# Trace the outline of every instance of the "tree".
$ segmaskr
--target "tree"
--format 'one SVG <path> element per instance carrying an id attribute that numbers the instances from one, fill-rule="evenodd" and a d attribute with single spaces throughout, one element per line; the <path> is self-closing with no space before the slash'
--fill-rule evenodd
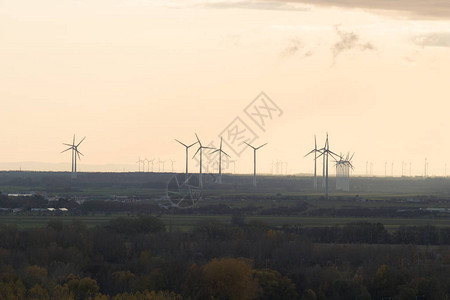
<path id="1" fill-rule="evenodd" d="M 69 300 L 74 300 L 74 296 L 72 292 L 71 293 L 67 285 L 63 286 L 59 285 L 57 285 L 53 288 L 51 300 L 56 300 L 62 299 Z"/>
<path id="2" fill-rule="evenodd" d="M 32 288 L 28 290 L 27 297 L 27 299 L 32 300 L 46 300 L 50 299 L 48 293 L 48 291 L 43 288 L 38 284 L 35 284 Z"/>
<path id="3" fill-rule="evenodd" d="M 36 286 L 35 285 L 37 284 L 42 285 L 46 283 L 47 275 L 48 277 L 48 272 L 46 268 L 40 267 L 36 265 L 31 265 L 33 266 L 29 266 L 25 269 L 24 282 L 28 287 Z"/>
<path id="4" fill-rule="evenodd" d="M 311 289 L 306 289 L 308 290 L 305 290 L 302 296 L 301 300 L 317 300 L 317 297 L 315 292 Z"/>
<path id="5" fill-rule="evenodd" d="M 202 277 L 204 286 L 204 290 L 208 296 L 218 300 L 230 300 L 237 299 L 241 300 L 252 299 L 256 298 L 258 285 L 257 281 L 254 277 L 252 268 L 248 261 L 243 259 L 225 258 L 214 259 L 204 266 L 202 272 Z"/>
<path id="6" fill-rule="evenodd" d="M 87 299 L 90 297 L 94 297 L 99 291 L 99 287 L 97 284 L 96 280 L 92 279 L 88 277 L 85 277 L 81 279 L 77 276 L 70 274 L 68 277 L 66 284 L 65 284 L 68 288 L 70 292 L 74 295 L 76 299 Z"/>
<path id="7" fill-rule="evenodd" d="M 257 299 L 266 300 L 272 300 L 281 299 L 279 300 L 297 299 L 298 295 L 296 291 L 295 286 L 292 282 L 290 278 L 283 276 L 278 272 L 274 270 L 266 269 L 261 270 L 255 270 L 254 275 L 258 282 L 259 286 L 257 295 Z"/>
<path id="8" fill-rule="evenodd" d="M 0 299 L 10 299 L 25 300 L 26 298 L 26 288 L 24 284 L 19 280 L 15 280 L 17 281 L 1 282 L 0 280 Z"/>

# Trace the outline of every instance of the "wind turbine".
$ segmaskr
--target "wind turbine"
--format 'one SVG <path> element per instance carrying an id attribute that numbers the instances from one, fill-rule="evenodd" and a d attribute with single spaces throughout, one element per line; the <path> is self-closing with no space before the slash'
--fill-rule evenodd
<path id="1" fill-rule="evenodd" d="M 217 152 L 219 152 L 219 166 L 218 164 L 219 172 L 219 184 L 223 183 L 222 182 L 221 161 L 222 163 L 222 153 L 231 158 L 227 153 L 222 150 L 222 138 L 221 136 L 220 147 L 220 148 L 213 151 L 211 154 Z"/>
<path id="2" fill-rule="evenodd" d="M 77 157 L 78 155 L 78 159 L 82 159 L 80 155 L 85 156 L 79 151 L 78 150 L 78 146 L 84 141 L 85 137 L 77 144 L 75 144 L 75 135 L 74 135 L 72 144 L 63 143 L 63 145 L 69 146 L 70 147 L 63 151 L 61 153 L 65 152 L 69 150 L 72 150 L 72 178 L 76 178 L 77 176 Z"/>
<path id="3" fill-rule="evenodd" d="M 174 171 L 174 163 L 177 161 L 175 161 L 171 159 L 170 158 L 171 164 L 171 168 L 172 174 Z"/>
<path id="4" fill-rule="evenodd" d="M 268 144 L 266 143 L 258 147 L 255 147 L 249 144 L 244 141 L 245 144 L 250 147 L 254 150 L 254 173 L 253 184 L 255 188 L 256 186 L 256 151 L 266 145 Z"/>
<path id="5" fill-rule="evenodd" d="M 189 148 L 198 143 L 198 141 L 189 145 L 187 145 L 176 139 L 174 140 L 176 141 L 185 147 L 186 155 L 186 165 L 185 178 L 187 178 L 188 174 L 188 154 Z"/>
<path id="6" fill-rule="evenodd" d="M 313 149 L 304 156 L 305 157 L 313 153 L 314 153 L 314 189 L 317 189 L 317 153 L 320 152 L 317 148 L 316 135 L 314 135 L 315 144 L 315 148 Z"/>
<path id="7" fill-rule="evenodd" d="M 148 166 L 149 164 L 149 160 L 146 158 L 144 158 L 143 162 L 142 160 L 143 166 L 143 172 L 145 172 L 145 167 L 147 161 L 147 173 L 149 170 Z"/>
<path id="8" fill-rule="evenodd" d="M 154 160 L 156 159 L 150 159 L 152 160 L 148 160 L 148 170 L 150 173 L 150 162 L 152 167 L 151 168 L 151 170 L 152 174 L 154 170 Z"/>
<path id="9" fill-rule="evenodd" d="M 328 179 L 328 156 L 330 155 L 334 158 L 338 156 L 338 155 L 330 150 L 329 151 L 329 147 L 328 132 L 327 134 L 326 141 L 324 147 L 318 151 L 321 151 L 321 155 L 320 153 L 319 158 L 322 154 L 323 155 L 325 168 L 324 167 L 325 173 L 325 197 L 327 201 L 328 199 L 328 192 L 329 188 Z"/>
<path id="10" fill-rule="evenodd" d="M 349 158 L 349 153 L 347 153 L 345 160 L 343 155 L 342 152 L 339 156 L 339 160 L 335 159 L 336 175 L 336 188 L 337 190 L 348 191 L 349 189 L 349 168 L 351 165 Z"/>
<path id="11" fill-rule="evenodd" d="M 138 160 L 136 163 L 138 164 L 138 172 L 141 172 L 140 167 L 141 163 L 143 163 L 143 172 L 144 170 L 144 160 L 141 160 L 139 155 Z"/>
<path id="12" fill-rule="evenodd" d="M 195 132 L 196 139 L 197 137 L 197 142 L 199 145 L 199 147 L 195 153 L 193 157 L 193 158 L 198 154 L 196 153 L 200 152 L 200 162 L 199 179 L 199 184 L 200 188 L 203 188 L 202 175 L 202 149 L 214 149 L 214 148 L 202 146 L 201 142 L 199 139 L 197 134 Z"/>

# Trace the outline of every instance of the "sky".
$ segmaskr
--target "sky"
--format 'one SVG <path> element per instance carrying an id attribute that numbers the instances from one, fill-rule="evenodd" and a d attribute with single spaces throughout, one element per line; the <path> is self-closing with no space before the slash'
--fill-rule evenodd
<path id="1" fill-rule="evenodd" d="M 84 155 L 78 165 L 79 171 L 138 171 L 138 158 L 155 159 L 154 170 L 158 170 L 157 160 L 165 161 L 165 171 L 170 171 L 172 159 L 175 171 L 184 171 L 185 150 L 174 138 L 188 144 L 196 142 L 196 132 L 203 144 L 218 147 L 223 136 L 223 149 L 236 163 L 225 166 L 226 170 L 247 173 L 253 172 L 253 150 L 242 147 L 242 140 L 256 146 L 269 143 L 257 152 L 258 171 L 262 173 L 277 172 L 276 162 L 285 162 L 283 171 L 290 174 L 311 173 L 314 167 L 312 157 L 302 157 L 313 148 L 316 134 L 318 147 L 322 147 L 328 132 L 331 150 L 339 154 L 353 153 L 354 175 L 401 175 L 404 161 L 404 175 L 423 176 L 426 158 L 429 175 L 447 176 L 446 164 L 450 162 L 447 152 L 450 146 L 448 114 L 450 106 L 450 3 L 446 1 L 404 0 L 310 0 L 284 1 L 243 0 L 239 1 L 175 0 L 160 1 L 156 0 L 0 0 L 0 97 L 1 101 L 0 136 L 0 170 L 70 170 L 70 152 L 60 153 L 76 134 L 77 141 L 86 136 L 79 149 Z M 190 159 L 191 173 L 197 170 L 196 162 Z M 197 149 L 190 149 L 191 158 Z M 213 164 L 217 158 L 208 158 Z"/>

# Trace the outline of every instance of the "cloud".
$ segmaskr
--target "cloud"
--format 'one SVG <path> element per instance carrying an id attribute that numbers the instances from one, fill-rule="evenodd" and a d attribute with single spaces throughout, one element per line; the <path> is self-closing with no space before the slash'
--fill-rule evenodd
<path id="1" fill-rule="evenodd" d="M 197 5 L 201 7 L 221 9 L 244 9 L 267 10 L 295 11 L 308 11 L 312 8 L 304 4 L 294 3 L 287 1 L 276 1 L 254 0 L 240 0 L 236 1 L 228 0 L 220 0 L 216 1 L 200 1 Z"/>
<path id="2" fill-rule="evenodd" d="M 356 8 L 373 10 L 384 11 L 393 11 L 404 12 L 416 17 L 423 17 L 445 19 L 450 18 L 450 1 L 434 0 L 278 0 L 278 2 L 285 3 L 299 3 L 332 7 Z"/>
<path id="3" fill-rule="evenodd" d="M 423 47 L 427 46 L 434 47 L 450 47 L 450 32 L 437 32 L 435 33 L 430 33 L 419 35 L 417 35 L 412 38 L 412 42 Z"/>
<path id="4" fill-rule="evenodd" d="M 289 41 L 289 42 L 288 46 L 281 52 L 281 56 L 285 58 L 291 57 L 294 56 L 300 56 L 301 58 L 305 58 L 309 57 L 313 54 L 311 50 L 307 50 L 303 49 L 305 48 L 302 42 L 299 38 L 294 38 Z"/>
<path id="5" fill-rule="evenodd" d="M 157 4 L 174 7 L 202 7 L 222 9 L 228 9 L 232 8 L 243 9 L 275 10 L 290 11 L 309 11 L 314 6 L 321 6 L 360 9 L 375 11 L 383 13 L 391 13 L 399 14 L 403 13 L 413 18 L 442 19 L 447 20 L 450 16 L 450 1 L 442 0 L 203 0 L 189 1 L 185 0 L 181 1 L 177 0 L 170 1 L 154 0 L 153 2 Z"/>
<path id="6" fill-rule="evenodd" d="M 361 42 L 359 36 L 353 32 L 348 32 L 341 30 L 340 26 L 336 25 L 335 30 L 340 39 L 339 41 L 334 44 L 331 48 L 333 55 L 334 61 L 342 52 L 355 49 L 362 51 L 369 50 L 375 50 L 375 47 L 369 42 Z"/>
<path id="7" fill-rule="evenodd" d="M 288 46 L 282 51 L 281 55 L 284 57 L 289 57 L 294 55 L 298 53 L 303 47 L 301 40 L 297 38 L 293 38 L 295 39 L 291 39 Z"/>

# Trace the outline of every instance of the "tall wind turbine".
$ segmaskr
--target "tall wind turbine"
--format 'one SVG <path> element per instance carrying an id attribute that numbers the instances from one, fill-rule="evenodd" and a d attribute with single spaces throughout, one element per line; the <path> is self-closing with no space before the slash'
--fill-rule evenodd
<path id="1" fill-rule="evenodd" d="M 72 178 L 76 178 L 77 176 L 77 157 L 78 155 L 78 159 L 82 159 L 80 155 L 85 156 L 79 151 L 78 150 L 78 146 L 84 141 L 85 137 L 77 144 L 75 144 L 75 135 L 74 135 L 72 144 L 63 143 L 63 145 L 69 146 L 70 147 L 63 151 L 61 153 L 65 152 L 69 150 L 72 150 Z"/>
<path id="2" fill-rule="evenodd" d="M 329 188 L 328 179 L 328 156 L 331 155 L 335 160 L 336 158 L 334 157 L 338 157 L 338 155 L 330 150 L 329 147 L 328 132 L 327 134 L 326 141 L 324 146 L 321 150 L 320 148 L 321 153 L 319 156 L 323 155 L 325 167 L 325 197 L 328 201 L 328 192 Z"/>
<path id="3" fill-rule="evenodd" d="M 317 148 L 316 135 L 314 135 L 315 146 L 314 149 L 313 149 L 304 156 L 305 157 L 313 153 L 314 153 L 314 189 L 317 189 L 317 153 L 321 153 L 320 152 Z"/>
<path id="4" fill-rule="evenodd" d="M 223 183 L 222 182 L 221 162 L 222 160 L 222 153 L 230 158 L 231 158 L 226 152 L 222 150 L 222 138 L 221 136 L 220 147 L 220 148 L 213 151 L 211 154 L 217 152 L 219 152 L 219 166 L 218 164 L 219 172 L 219 184 Z"/>
<path id="5" fill-rule="evenodd" d="M 199 179 L 199 184 L 200 188 L 203 188 L 202 175 L 202 155 L 203 149 L 214 149 L 214 148 L 202 146 L 200 139 L 199 139 L 197 134 L 195 132 L 196 139 L 197 137 L 197 142 L 199 145 L 199 147 L 193 157 L 194 157 L 198 154 L 196 153 L 200 153 L 200 162 Z"/>
<path id="6" fill-rule="evenodd" d="M 268 144 L 266 143 L 258 147 L 255 147 L 245 142 L 244 142 L 247 146 L 251 147 L 254 151 L 254 173 L 253 184 L 256 188 L 256 151 L 266 145 Z"/>
<path id="7" fill-rule="evenodd" d="M 185 147 L 186 155 L 186 165 L 185 178 L 187 178 L 189 170 L 188 167 L 188 154 L 189 148 L 198 143 L 198 141 L 189 145 L 187 145 L 176 139 L 174 140 L 176 141 Z"/>

